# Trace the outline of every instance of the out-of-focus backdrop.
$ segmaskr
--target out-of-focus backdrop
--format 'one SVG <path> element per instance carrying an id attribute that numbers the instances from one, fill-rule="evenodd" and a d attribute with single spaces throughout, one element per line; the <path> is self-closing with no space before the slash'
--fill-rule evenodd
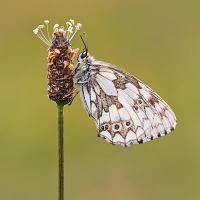
<path id="1" fill-rule="evenodd" d="M 65 192 L 66 200 L 161 200 L 196 200 L 200 199 L 199 181 L 200 177 L 200 88 L 200 14 L 199 9 L 200 5 L 199 1 L 163 0 L 119 0 L 104 1 L 78 0 L 70 1 L 64 0 L 56 1 L 48 0 L 41 1 L 37 0 L 31 1 L 16 0 L 12 1 L 2 1 L 0 9 L 0 80 L 0 200 L 57 200 L 57 114 L 56 105 L 47 99 L 46 92 L 46 80 L 47 68 L 46 64 L 47 46 L 33 35 L 32 30 L 45 19 L 50 19 L 50 26 L 56 23 L 64 24 L 67 19 L 71 18 L 83 24 L 81 32 L 87 31 L 89 50 L 96 58 L 118 65 L 141 79 L 159 93 L 173 108 L 178 118 L 178 127 L 172 134 L 146 144 L 133 146 L 125 149 L 120 146 L 112 146 L 97 137 L 97 131 L 92 119 L 88 117 L 78 96 L 70 107 L 65 106 L 65 118 L 64 122 L 65 136 Z M 73 47 L 82 48 L 82 43 L 78 35 L 73 41 Z"/>

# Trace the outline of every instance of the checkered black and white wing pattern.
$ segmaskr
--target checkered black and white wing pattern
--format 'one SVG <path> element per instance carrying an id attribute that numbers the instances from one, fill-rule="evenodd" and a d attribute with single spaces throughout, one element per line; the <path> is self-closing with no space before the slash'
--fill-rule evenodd
<path id="1" fill-rule="evenodd" d="M 95 61 L 93 64 L 93 69 L 91 72 L 91 79 L 85 84 L 81 85 L 81 92 L 84 103 L 89 114 L 91 116 L 95 119 L 97 127 L 99 130 L 99 136 L 105 139 L 112 144 L 120 144 L 126 147 L 132 144 L 141 144 L 159 137 L 164 136 L 174 130 L 176 125 L 176 118 L 174 113 L 164 100 L 151 89 L 139 80 L 115 66 L 101 61 Z"/>

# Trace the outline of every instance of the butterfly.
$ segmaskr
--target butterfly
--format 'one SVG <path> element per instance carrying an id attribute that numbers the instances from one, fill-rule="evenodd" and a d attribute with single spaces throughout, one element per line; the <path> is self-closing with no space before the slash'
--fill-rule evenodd
<path id="1" fill-rule="evenodd" d="M 175 129 L 176 125 L 176 117 L 174 113 L 167 103 L 149 87 L 140 80 L 112 64 L 97 60 L 92 56 L 90 54 L 87 47 L 84 42 L 85 48 L 80 53 L 77 58 L 78 62 L 75 69 L 74 82 L 79 86 L 82 99 L 88 113 L 94 120 L 99 131 L 98 136 L 113 144 L 119 144 L 125 147 L 127 147 L 133 144 L 141 144 L 166 135 Z"/>

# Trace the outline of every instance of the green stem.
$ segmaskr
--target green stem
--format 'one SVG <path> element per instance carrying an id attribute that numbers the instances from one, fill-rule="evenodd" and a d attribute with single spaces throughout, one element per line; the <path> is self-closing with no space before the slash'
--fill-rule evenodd
<path id="1" fill-rule="evenodd" d="M 58 200 L 64 200 L 64 144 L 63 127 L 63 109 L 64 105 L 62 104 L 57 104 L 58 112 L 58 169 Z"/>

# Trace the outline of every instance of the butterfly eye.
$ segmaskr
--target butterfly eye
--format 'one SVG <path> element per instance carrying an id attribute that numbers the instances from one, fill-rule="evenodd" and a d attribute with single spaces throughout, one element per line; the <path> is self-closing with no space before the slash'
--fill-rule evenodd
<path id="1" fill-rule="evenodd" d="M 83 51 L 80 56 L 82 60 L 83 59 L 87 56 L 87 51 Z"/>

